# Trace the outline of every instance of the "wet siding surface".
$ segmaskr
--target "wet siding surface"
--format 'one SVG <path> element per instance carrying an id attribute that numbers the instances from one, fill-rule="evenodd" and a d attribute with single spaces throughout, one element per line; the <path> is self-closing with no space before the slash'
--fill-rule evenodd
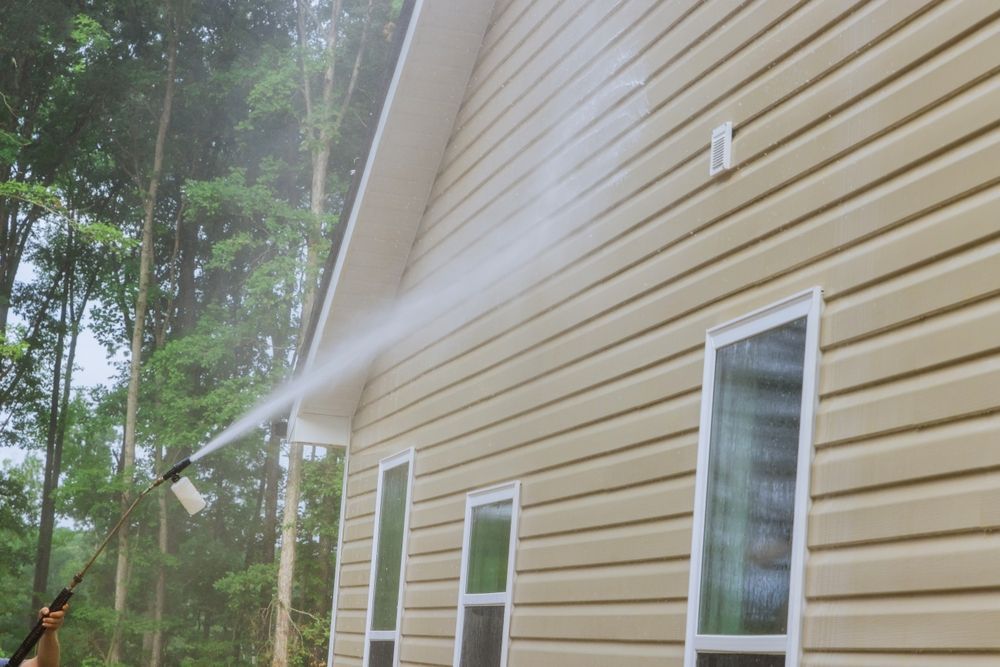
<path id="1" fill-rule="evenodd" d="M 1000 661 L 1000 453 L 1000 76 L 1000 21 L 995 3 L 974 0 L 916 1 L 593 2 L 512 0 L 499 2 L 407 266 L 403 292 L 426 287 L 468 257 L 487 259 L 542 224 L 546 242 L 524 249 L 502 279 L 388 351 L 376 362 L 354 419 L 335 664 L 361 664 L 378 460 L 411 446 L 417 449 L 401 654 L 404 665 L 448 665 L 452 663 L 465 492 L 516 478 L 524 483 L 509 663 L 516 667 L 682 665 L 704 330 L 806 288 L 820 285 L 825 293 L 803 638 L 805 667 L 980 666 Z M 722 178 L 708 178 L 708 141 L 714 125 L 734 121 L 734 171 Z"/>

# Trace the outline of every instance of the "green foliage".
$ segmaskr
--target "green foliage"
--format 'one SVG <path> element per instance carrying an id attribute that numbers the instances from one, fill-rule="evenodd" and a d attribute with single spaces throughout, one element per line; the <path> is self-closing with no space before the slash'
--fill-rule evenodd
<path id="1" fill-rule="evenodd" d="M 296 355 L 304 289 L 318 277 L 305 274 L 306 242 L 318 229 L 326 236 L 338 223 L 344 198 L 371 131 L 381 85 L 389 74 L 387 33 L 399 4 L 378 3 L 356 92 L 341 119 L 349 74 L 360 39 L 367 2 L 344 1 L 338 38 L 338 74 L 331 108 L 319 110 L 317 127 L 307 127 L 299 57 L 315 90 L 322 80 L 327 3 L 309 12 L 305 51 L 298 47 L 295 9 L 285 0 L 262 0 L 243 12 L 225 3 L 173 3 L 182 33 L 177 63 L 177 90 L 154 217 L 154 270 L 142 357 L 137 473 L 141 481 L 159 469 L 154 452 L 162 451 L 167 464 L 190 453 L 288 376 Z M 164 84 L 164 40 L 169 20 L 162 3 L 113 0 L 97 3 L 38 0 L 0 20 L 0 214 L 24 229 L 24 258 L 31 268 L 0 301 L 13 317 L 0 342 L 0 437 L 28 452 L 44 451 L 63 291 L 70 282 L 76 295 L 89 290 L 90 305 L 82 326 L 120 360 L 129 343 L 138 275 L 139 235 Z M 210 503 L 205 512 L 190 518 L 168 494 L 169 552 L 158 551 L 158 502 L 150 497 L 127 527 L 131 542 L 130 610 L 124 621 L 124 665 L 147 664 L 150 633 L 163 630 L 167 667 L 261 664 L 270 657 L 276 570 L 262 528 L 266 424 L 192 469 L 191 477 Z M 131 484 L 118 475 L 125 391 L 124 367 L 106 388 L 74 388 L 64 418 L 66 429 L 48 590 L 54 593 L 70 579 L 120 514 L 119 494 Z M 325 664 L 343 460 L 316 455 L 305 462 L 293 597 L 295 633 L 292 665 Z M 21 640 L 28 610 L 43 469 L 36 455 L 0 470 L 0 591 L 6 601 L 0 617 L 0 656 Z M 115 543 L 75 595 L 70 620 L 62 632 L 65 665 L 102 665 L 117 620 L 113 611 Z M 340 127 L 331 156 L 325 215 L 318 220 L 309 212 L 310 160 L 316 129 L 336 124 Z M 157 626 L 152 617 L 153 593 L 161 570 L 168 580 L 164 620 Z M 330 245 L 324 239 L 315 249 L 322 259 Z"/>
<path id="2" fill-rule="evenodd" d="M 111 37 L 98 21 L 86 14 L 78 14 L 73 20 L 73 27 L 69 36 L 77 43 L 81 51 L 92 50 L 98 52 L 104 52 L 111 48 Z"/>
<path id="3" fill-rule="evenodd" d="M 53 212 L 62 213 L 65 209 L 61 199 L 53 187 L 36 183 L 13 181 L 0 182 L 0 197 L 17 199 L 33 206 L 41 207 Z"/>
<path id="4" fill-rule="evenodd" d="M 121 253 L 139 247 L 139 240 L 126 236 L 120 228 L 110 224 L 101 222 L 90 222 L 75 225 L 76 229 L 87 243 L 99 246 L 116 253 Z"/>
<path id="5" fill-rule="evenodd" d="M 27 351 L 29 347 L 29 343 L 25 338 L 26 331 L 22 325 L 21 327 L 12 327 L 2 334 L 0 338 L 0 360 L 6 359 L 15 361 L 21 359 Z"/>
<path id="6" fill-rule="evenodd" d="M 0 165 L 9 165 L 15 162 L 22 148 L 30 143 L 20 138 L 17 134 L 1 129 L 0 130 Z"/>
<path id="7" fill-rule="evenodd" d="M 4 599 L 4 608 L 20 611 L 21 615 L 0 616 L 0 656 L 16 647 L 23 637 L 24 623 L 30 600 L 30 586 L 24 586 L 22 581 L 30 581 L 34 542 L 32 523 L 37 510 L 38 477 L 39 467 L 37 459 L 28 458 L 20 465 L 13 465 L 8 461 L 0 462 L 0 599 Z"/>

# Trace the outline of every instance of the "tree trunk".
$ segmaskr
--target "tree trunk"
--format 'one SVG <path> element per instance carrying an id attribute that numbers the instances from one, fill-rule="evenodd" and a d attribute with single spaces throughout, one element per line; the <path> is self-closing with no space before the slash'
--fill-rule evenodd
<path id="1" fill-rule="evenodd" d="M 67 265 L 70 257 L 70 249 L 67 244 L 66 253 L 62 268 L 64 281 L 53 370 L 49 414 L 46 438 L 46 457 L 44 474 L 39 534 L 36 551 L 31 618 L 35 617 L 35 611 L 42 606 L 46 591 L 54 526 L 54 493 L 58 483 L 57 457 L 56 452 L 59 415 L 61 380 L 68 307 L 71 296 L 72 272 Z"/>
<path id="2" fill-rule="evenodd" d="M 277 513 L 281 468 L 279 459 L 280 453 L 281 438 L 275 427 L 276 422 L 272 421 L 265 465 L 265 487 L 263 533 L 263 539 L 261 551 L 261 563 L 274 563 L 277 525 Z"/>
<path id="3" fill-rule="evenodd" d="M 307 327 L 313 311 L 317 285 L 322 221 L 325 205 L 328 168 L 334 128 L 331 120 L 336 68 L 336 49 L 338 22 L 342 0 L 333 0 L 326 40 L 326 67 L 324 71 L 321 108 L 317 110 L 313 104 L 311 85 L 304 61 L 300 60 L 304 99 L 306 103 L 306 125 L 313 138 L 310 202 L 312 221 L 306 241 L 307 247 L 301 327 Z M 302 446 L 293 442 L 290 449 L 278 579 L 278 591 L 272 667 L 287 667 L 289 637 L 292 582 L 294 573 L 297 527 L 296 523 L 301 482 Z M 300 48 L 305 49 L 305 10 L 302 0 L 297 0 L 298 18 L 298 35 Z M 297 359 L 303 352 L 304 338 L 298 341 Z"/>
<path id="4" fill-rule="evenodd" d="M 304 97 L 306 101 L 306 124 L 313 134 L 311 165 L 310 209 L 312 220 L 306 240 L 307 247 L 302 314 L 301 321 L 303 330 L 307 327 L 312 315 L 318 281 L 319 259 L 319 247 L 322 236 L 322 218 L 324 214 L 329 161 L 334 135 L 334 126 L 331 119 L 335 83 L 337 31 L 342 0 L 333 0 L 331 11 L 331 17 L 326 38 L 326 67 L 324 71 L 321 105 L 317 110 L 312 102 L 311 84 L 303 64 L 302 72 Z M 299 0 L 299 34 L 300 46 L 304 49 L 305 41 L 303 22 L 303 8 Z M 304 339 L 300 339 L 297 358 L 303 353 Z"/>
<path id="5" fill-rule="evenodd" d="M 154 625 L 150 651 L 149 667 L 161 667 L 163 652 L 163 622 L 166 594 L 166 573 L 165 560 L 169 550 L 168 531 L 167 497 L 165 493 L 158 493 L 159 530 L 158 535 L 158 541 L 160 556 L 155 587 L 154 611 L 153 616 Z M 164 458 L 161 448 L 158 444 L 155 448 L 156 469 L 160 471 Z"/>
<path id="6" fill-rule="evenodd" d="M 121 476 L 127 486 L 131 483 L 135 457 L 136 425 L 144 327 L 153 262 L 153 224 L 156 201 L 162 169 L 166 134 L 169 127 L 174 93 L 178 32 L 175 17 L 171 16 L 167 52 L 167 71 L 164 96 L 154 151 L 153 167 L 144 204 L 144 219 L 140 260 L 139 283 L 133 326 L 126 410 L 126 418 L 121 460 Z M 118 547 L 118 558 L 115 576 L 115 597 L 114 606 L 117 618 L 107 658 L 108 663 L 120 662 L 122 653 L 122 617 L 125 611 L 127 598 L 128 546 L 128 532 L 126 527 L 119 532 Z M 123 494 L 122 501 L 123 511 L 131 501 L 130 494 L 127 490 Z"/>
<path id="7" fill-rule="evenodd" d="M 282 533 L 280 561 L 277 588 L 277 596 L 276 619 L 272 667 L 288 667 L 289 636 L 291 627 L 290 616 L 297 532 L 298 507 L 300 498 L 300 486 L 303 451 L 301 443 L 292 443 L 290 447 L 288 481 L 286 488 Z"/>
<path id="8" fill-rule="evenodd" d="M 375 0 L 368 0 L 364 22 L 362 26 L 358 50 L 356 55 L 347 89 L 339 112 L 336 117 L 332 135 L 333 139 L 338 139 L 341 127 L 348 111 L 356 88 L 367 45 L 370 29 L 373 19 Z"/>

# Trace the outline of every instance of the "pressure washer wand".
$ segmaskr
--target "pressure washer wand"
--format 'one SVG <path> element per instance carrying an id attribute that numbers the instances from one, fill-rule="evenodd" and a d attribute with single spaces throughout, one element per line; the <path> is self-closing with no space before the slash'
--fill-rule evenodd
<path id="1" fill-rule="evenodd" d="M 62 610 L 74 593 L 74 589 L 82 582 L 86 574 L 103 551 L 141 501 L 155 489 L 168 480 L 177 480 L 181 471 L 191 464 L 190 458 L 185 458 L 155 480 L 144 490 L 135 499 L 106 536 L 92 556 L 82 569 L 74 576 L 70 584 L 64 588 L 60 592 L 49 606 L 49 613 Z M 45 631 L 42 619 L 38 619 L 32 629 L 8 661 L 8 667 L 19 667 L 36 645 Z"/>

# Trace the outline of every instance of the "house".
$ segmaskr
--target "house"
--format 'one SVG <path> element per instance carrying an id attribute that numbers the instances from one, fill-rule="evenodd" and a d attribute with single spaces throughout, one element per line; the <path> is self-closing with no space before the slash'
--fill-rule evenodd
<path id="1" fill-rule="evenodd" d="M 339 666 L 683 667 L 973 667 L 1000 664 L 1000 314 L 1000 6 L 981 0 L 667 0 L 418 0 L 314 331 L 307 367 L 340 369 L 293 409 L 290 438 L 348 448 L 330 664 Z"/>

